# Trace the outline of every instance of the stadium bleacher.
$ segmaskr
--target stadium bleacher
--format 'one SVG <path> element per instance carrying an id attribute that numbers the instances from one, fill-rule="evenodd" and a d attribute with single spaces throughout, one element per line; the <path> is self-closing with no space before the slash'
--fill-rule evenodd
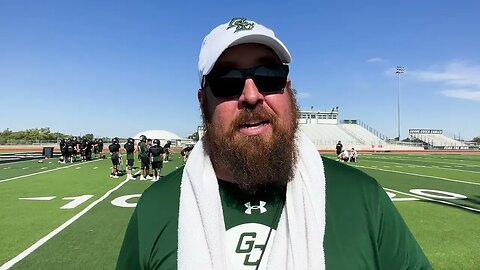
<path id="1" fill-rule="evenodd" d="M 459 141 L 446 136 L 443 134 L 411 134 L 412 137 L 420 140 L 430 145 L 435 146 L 466 146 L 468 145 L 463 142 Z"/>
<path id="2" fill-rule="evenodd" d="M 331 112 L 311 111 L 300 111 L 300 128 L 317 146 L 318 150 L 334 150 L 338 141 L 341 141 L 345 149 L 354 148 L 363 151 L 394 151 L 399 150 L 403 151 L 408 150 L 424 150 L 422 144 L 406 143 L 390 143 L 386 141 L 386 137 L 381 138 L 378 132 L 373 132 L 373 130 L 357 120 L 349 120 L 338 123 L 338 111 L 332 110 Z"/>

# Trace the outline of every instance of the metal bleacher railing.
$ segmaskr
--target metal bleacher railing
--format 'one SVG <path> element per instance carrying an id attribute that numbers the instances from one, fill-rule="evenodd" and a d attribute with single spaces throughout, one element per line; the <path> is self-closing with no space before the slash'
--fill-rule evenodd
<path id="1" fill-rule="evenodd" d="M 357 124 L 369 131 L 371 133 L 378 137 L 382 140 L 387 141 L 388 139 L 388 137 L 368 125 L 360 120 L 341 120 L 340 123 L 347 124 Z"/>

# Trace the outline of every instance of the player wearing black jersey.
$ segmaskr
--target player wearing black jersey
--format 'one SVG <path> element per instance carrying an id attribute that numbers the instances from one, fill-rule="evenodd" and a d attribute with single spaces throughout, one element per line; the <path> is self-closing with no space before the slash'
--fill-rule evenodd
<path id="1" fill-rule="evenodd" d="M 118 178 L 118 167 L 120 163 L 120 146 L 118 138 L 115 137 L 112 141 L 108 148 L 109 148 L 110 154 L 111 155 L 112 167 L 110 177 L 113 178 Z"/>
<path id="2" fill-rule="evenodd" d="M 135 141 L 133 138 L 132 138 L 128 138 L 126 143 L 124 144 L 124 148 L 126 152 L 127 164 L 127 169 L 126 167 L 127 173 L 127 179 L 130 180 L 135 180 L 135 176 L 134 178 L 132 174 L 132 170 L 134 163 Z"/>

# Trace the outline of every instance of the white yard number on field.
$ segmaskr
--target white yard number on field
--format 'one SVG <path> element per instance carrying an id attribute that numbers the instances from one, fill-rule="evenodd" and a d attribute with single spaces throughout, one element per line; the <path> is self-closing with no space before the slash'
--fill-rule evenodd
<path id="1" fill-rule="evenodd" d="M 419 195 L 426 197 L 436 199 L 449 199 L 451 200 L 466 199 L 467 197 L 461 194 L 454 193 L 443 191 L 438 190 L 420 189 L 411 189 L 409 193 Z M 118 197 L 112 200 L 111 203 L 113 205 L 124 208 L 135 208 L 137 204 L 138 198 L 140 198 L 141 194 L 131 194 Z M 95 195 L 82 195 L 74 197 L 65 197 L 61 200 L 70 200 L 72 201 L 62 206 L 61 209 L 73 209 L 92 198 Z M 417 198 L 408 197 L 402 198 L 396 198 L 397 194 L 393 192 L 387 191 L 388 196 L 394 201 L 415 201 L 420 200 Z M 18 199 L 25 200 L 44 201 L 48 201 L 52 200 L 56 198 L 56 196 L 49 197 L 40 197 L 20 198 Z"/>
<path id="2" fill-rule="evenodd" d="M 130 199 L 134 198 L 138 198 L 142 195 L 140 194 L 133 194 L 131 195 L 127 195 L 119 197 L 111 201 L 112 204 L 116 206 L 128 208 L 132 208 L 136 207 L 136 203 L 131 203 L 127 201 Z"/>
<path id="3" fill-rule="evenodd" d="M 61 207 L 61 209 L 72 209 L 85 202 L 90 199 L 94 195 L 80 195 L 82 196 L 70 197 L 64 197 L 63 200 L 73 200 Z"/>

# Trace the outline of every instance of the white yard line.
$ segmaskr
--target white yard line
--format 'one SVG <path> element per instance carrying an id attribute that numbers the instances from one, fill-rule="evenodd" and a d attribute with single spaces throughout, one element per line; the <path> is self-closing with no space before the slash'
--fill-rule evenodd
<path id="1" fill-rule="evenodd" d="M 408 196 L 418 198 L 423 200 L 427 200 L 437 202 L 444 204 L 450 205 L 461 208 L 473 211 L 478 212 L 480 213 L 480 209 L 478 209 L 457 204 L 446 201 L 439 200 L 422 196 L 412 194 L 399 191 L 393 189 L 387 188 L 384 187 L 384 189 L 388 191 L 397 193 Z"/>
<path id="2" fill-rule="evenodd" d="M 464 163 L 453 163 L 448 161 L 450 160 L 441 160 L 433 158 L 426 158 L 421 159 L 417 158 L 414 159 L 410 157 L 370 157 L 366 158 L 370 161 L 373 161 L 382 159 L 387 160 L 391 160 L 392 158 L 396 159 L 405 160 L 411 162 L 416 162 L 414 161 L 423 162 L 436 163 L 453 165 L 466 166 L 476 167 L 480 167 L 480 165 L 478 165 L 467 163 L 470 162 L 475 162 L 470 160 L 469 160 Z"/>
<path id="3" fill-rule="evenodd" d="M 0 183 L 9 181 L 13 180 L 27 177 L 36 175 L 45 173 L 54 171 L 63 169 L 68 168 L 75 166 L 78 166 L 78 164 L 74 164 L 66 166 L 56 168 L 49 170 L 47 170 L 30 174 L 18 176 L 6 179 L 0 180 Z M 100 159 L 96 160 L 95 160 L 84 162 L 83 164 L 89 163 L 91 162 L 100 161 Z"/>
<path id="4" fill-rule="evenodd" d="M 480 183 L 470 182 L 461 180 L 453 179 L 446 178 L 442 177 L 427 175 L 418 174 L 405 172 L 396 171 L 383 169 L 377 168 L 368 167 L 364 166 L 354 165 L 353 167 L 365 168 L 366 169 L 377 170 L 395 173 L 422 177 L 431 178 L 447 181 L 454 182 L 462 183 L 467 184 L 476 185 L 480 186 Z"/>
<path id="5" fill-rule="evenodd" d="M 112 189 L 108 191 L 100 198 L 89 205 L 84 209 L 74 216 L 35 243 L 12 259 L 1 266 L 0 265 L 0 270 L 6 270 L 26 257 L 37 249 L 49 240 L 55 236 L 74 222 L 90 210 L 96 205 L 101 202 L 106 198 L 112 193 L 117 190 L 129 181 L 125 180 Z"/>
<path id="6" fill-rule="evenodd" d="M 391 163 L 396 164 L 403 164 L 403 165 L 408 167 L 411 168 L 419 167 L 420 168 L 425 168 L 428 166 L 420 165 L 416 165 L 412 164 L 395 162 L 391 161 L 390 161 L 371 160 L 368 161 L 375 162 Z M 480 171 L 474 171 L 458 169 L 450 168 L 445 168 L 448 166 L 442 167 L 435 165 L 434 165 L 430 167 L 433 167 L 437 169 L 449 170 L 465 172 L 469 173 L 480 174 Z M 463 165 L 459 167 L 464 167 L 467 165 Z M 375 166 L 371 165 L 373 166 L 371 167 L 377 167 Z"/>

